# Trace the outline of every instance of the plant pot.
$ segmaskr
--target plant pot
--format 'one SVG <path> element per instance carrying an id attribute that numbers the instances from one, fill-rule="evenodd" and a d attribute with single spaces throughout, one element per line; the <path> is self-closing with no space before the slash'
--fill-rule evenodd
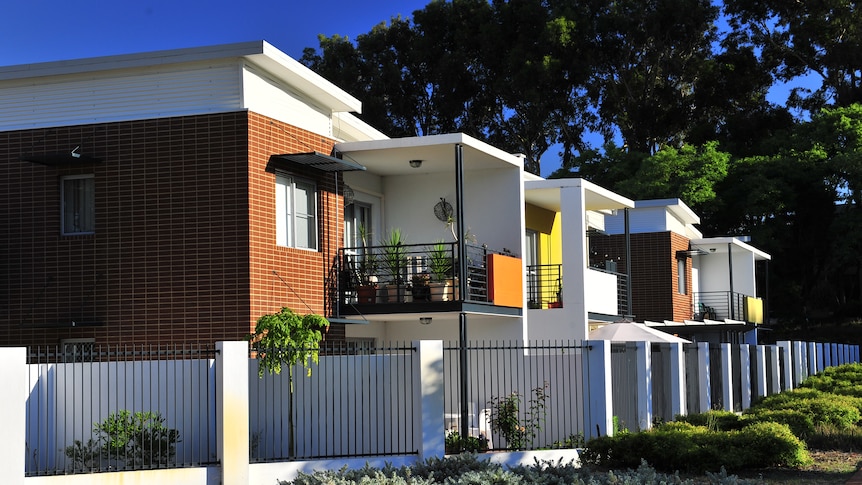
<path id="1" fill-rule="evenodd" d="M 405 303 L 412 302 L 412 295 L 410 290 L 407 285 L 394 284 L 387 285 L 387 294 L 389 303 Z"/>
<path id="2" fill-rule="evenodd" d="M 413 302 L 424 301 L 430 301 L 430 288 L 427 283 L 422 285 L 414 285 L 412 290 Z"/>
<path id="3" fill-rule="evenodd" d="M 429 283 L 430 297 L 430 301 L 451 301 L 451 285 L 449 280 L 441 282 L 433 282 Z"/>
<path id="4" fill-rule="evenodd" d="M 562 308 L 563 306 L 563 302 L 561 301 L 554 301 L 548 303 L 548 307 L 549 309 L 556 308 Z"/>
<path id="5" fill-rule="evenodd" d="M 359 304 L 369 304 L 376 303 L 377 287 L 372 285 L 357 286 L 357 299 Z"/>

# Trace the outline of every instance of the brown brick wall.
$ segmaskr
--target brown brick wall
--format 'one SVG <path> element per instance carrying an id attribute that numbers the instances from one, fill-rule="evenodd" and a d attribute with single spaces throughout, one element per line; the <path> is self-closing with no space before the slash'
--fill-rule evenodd
<path id="1" fill-rule="evenodd" d="M 0 318 L 0 345 L 54 344 L 65 338 L 92 338 L 105 343 L 180 343 L 242 338 L 259 315 L 287 304 L 302 313 L 309 310 L 271 272 L 275 269 L 316 313 L 323 311 L 323 279 L 327 262 L 334 256 L 340 234 L 340 207 L 330 178 L 317 181 L 320 190 L 319 213 L 325 224 L 336 224 L 335 231 L 320 231 L 323 252 L 297 251 L 275 247 L 273 207 L 274 175 L 264 171 L 270 154 L 317 150 L 328 154 L 333 142 L 283 125 L 294 134 L 273 135 L 277 125 L 251 112 L 220 114 L 30 130 L 0 133 L 0 211 L 4 220 L 3 255 L 0 264 L 0 302 L 5 310 Z M 60 236 L 60 176 L 94 172 L 96 187 L 96 235 Z M 82 153 L 103 159 L 101 163 L 77 167 L 49 167 L 19 160 L 20 155 L 69 151 L 80 144 Z"/>
<path id="2" fill-rule="evenodd" d="M 686 260 L 687 277 L 687 288 L 685 296 L 677 292 L 677 274 L 676 251 L 688 249 L 688 240 L 680 235 L 669 232 L 631 234 L 632 276 L 630 283 L 632 292 L 632 311 L 637 321 L 662 321 L 666 320 L 679 321 L 691 318 L 691 259 Z M 600 262 L 606 260 L 615 260 L 618 264 L 617 271 L 625 274 L 626 266 L 625 235 L 614 235 L 612 236 L 595 236 L 590 238 L 590 250 L 592 262 Z"/>

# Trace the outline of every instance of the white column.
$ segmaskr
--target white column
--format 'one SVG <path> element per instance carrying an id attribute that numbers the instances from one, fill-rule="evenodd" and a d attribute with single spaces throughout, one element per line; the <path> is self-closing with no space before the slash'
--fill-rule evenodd
<path id="1" fill-rule="evenodd" d="M 651 365 L 651 350 L 649 342 L 636 342 L 637 387 L 637 408 L 638 424 L 639 430 L 646 430 L 650 428 L 652 423 L 652 398 Z"/>
<path id="2" fill-rule="evenodd" d="M 816 343 L 812 342 L 807 342 L 808 350 L 808 357 L 809 375 L 814 375 L 818 373 L 817 362 L 818 353 Z"/>
<path id="3" fill-rule="evenodd" d="M 733 381 L 731 344 L 727 343 L 720 344 L 720 352 L 722 379 L 722 390 L 723 408 L 727 411 L 733 411 Z"/>
<path id="4" fill-rule="evenodd" d="M 671 390 L 672 388 L 671 410 L 672 416 L 683 415 L 687 413 L 685 381 L 685 375 L 684 354 L 681 342 L 669 343 L 670 370 Z"/>
<path id="5" fill-rule="evenodd" d="M 589 338 L 588 314 L 586 304 L 586 273 L 588 266 L 588 253 L 586 235 L 587 226 L 586 221 L 586 208 L 583 188 L 579 183 L 577 186 L 563 187 L 560 190 L 561 218 L 561 243 L 564 250 L 562 254 L 562 272 L 563 286 L 562 293 L 566 317 L 571 329 L 571 334 L 564 337 L 579 340 L 585 340 Z"/>
<path id="6" fill-rule="evenodd" d="M 249 349 L 247 342 L 217 342 L 216 379 L 218 419 L 217 456 L 221 464 L 222 479 L 221 483 L 225 485 L 247 485 L 249 481 Z"/>
<path id="7" fill-rule="evenodd" d="M 807 346 L 804 342 L 798 341 L 794 343 L 794 348 L 795 360 L 799 375 L 799 379 L 798 384 L 800 384 L 808 377 L 807 352 Z"/>
<path id="8" fill-rule="evenodd" d="M 767 373 L 766 352 L 766 348 L 760 344 L 755 347 L 755 362 L 751 365 L 755 370 L 756 380 L 754 383 L 754 395 L 757 397 L 765 397 L 767 394 L 767 384 L 766 379 Z"/>
<path id="9" fill-rule="evenodd" d="M 423 460 L 433 457 L 442 458 L 445 454 L 444 392 L 443 357 L 443 341 L 414 341 L 413 345 L 417 350 L 417 355 L 414 360 L 413 371 L 413 381 L 419 385 L 413 385 L 414 416 L 418 417 L 414 421 L 414 436 L 420 437 L 419 457 Z"/>
<path id="10" fill-rule="evenodd" d="M 586 396 L 584 400 L 585 404 L 584 416 L 585 428 L 584 434 L 586 439 L 608 435 L 613 431 L 612 421 L 613 413 L 611 370 L 611 342 L 606 340 L 588 340 L 583 342 L 584 348 L 584 379 Z"/>
<path id="11" fill-rule="evenodd" d="M 709 364 L 710 358 L 709 347 L 709 343 L 700 341 L 697 345 L 698 349 L 697 355 L 698 359 L 698 376 L 699 388 L 698 392 L 699 400 L 699 407 L 695 411 L 703 413 L 709 411 L 711 407 L 710 369 Z"/>
<path id="12" fill-rule="evenodd" d="M 794 389 L 796 387 L 794 383 L 794 367 L 790 341 L 778 341 L 776 343 L 780 350 L 781 360 L 784 362 L 781 370 L 784 383 L 784 390 Z"/>
<path id="13" fill-rule="evenodd" d="M 741 406 L 742 410 L 748 409 L 751 405 L 751 398 L 753 386 L 751 380 L 751 366 L 750 349 L 748 344 L 739 344 L 739 353 L 740 357 L 739 361 L 741 386 Z"/>
<path id="14" fill-rule="evenodd" d="M 3 391 L 4 398 L 0 400 L 0 416 L 4 417 L 3 430 L 3 437 L 0 441 L 0 469 L 4 484 L 13 485 L 23 485 L 25 481 L 26 431 L 26 404 L 28 396 L 28 389 L 26 359 L 26 348 L 17 347 L 13 348 L 0 348 L 0 385 Z"/>

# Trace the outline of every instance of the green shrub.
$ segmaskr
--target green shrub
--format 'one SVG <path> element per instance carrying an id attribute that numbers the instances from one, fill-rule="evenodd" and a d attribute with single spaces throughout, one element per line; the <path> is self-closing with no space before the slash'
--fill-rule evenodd
<path id="1" fill-rule="evenodd" d="M 758 408 L 744 415 L 742 422 L 748 423 L 769 422 L 781 423 L 788 426 L 795 436 L 801 439 L 805 439 L 813 433 L 815 428 L 814 422 L 812 416 L 797 410 L 791 409 L 774 409 Z"/>
<path id="2" fill-rule="evenodd" d="M 754 423 L 738 431 L 711 431 L 702 426 L 694 426 L 688 423 L 675 422 L 664 424 L 652 430 L 640 433 L 598 438 L 588 442 L 580 459 L 585 463 L 608 468 L 632 468 L 642 459 L 656 466 L 658 470 L 695 472 L 716 471 L 723 467 L 729 470 L 756 468 L 772 465 L 783 466 L 797 466 L 809 460 L 805 445 L 790 430 L 786 425 L 775 423 Z"/>
<path id="3" fill-rule="evenodd" d="M 848 428 L 838 428 L 834 426 L 826 425 L 816 425 L 812 433 L 805 439 L 809 448 L 823 450 L 833 450 L 854 451 L 862 449 L 862 430 L 859 426 Z"/>
<path id="4" fill-rule="evenodd" d="M 463 452 L 472 453 L 483 452 L 488 450 L 488 440 L 483 437 L 478 437 L 468 436 L 462 438 L 457 431 L 447 432 L 445 439 L 445 452 L 448 454 L 465 453 Z"/>
<path id="5" fill-rule="evenodd" d="M 686 422 L 696 426 L 702 426 L 712 431 L 725 431 L 741 429 L 745 424 L 741 419 L 739 415 L 733 412 L 721 410 L 711 410 L 704 413 L 694 414 L 683 416 L 679 414 L 676 418 L 677 421 Z"/>
<path id="6" fill-rule="evenodd" d="M 757 414 L 766 410 L 789 410 L 797 412 L 811 417 L 813 425 L 827 424 L 841 428 L 848 428 L 857 424 L 862 418 L 862 399 L 850 396 L 830 394 L 811 388 L 799 388 L 765 398 L 746 412 L 746 414 Z"/>

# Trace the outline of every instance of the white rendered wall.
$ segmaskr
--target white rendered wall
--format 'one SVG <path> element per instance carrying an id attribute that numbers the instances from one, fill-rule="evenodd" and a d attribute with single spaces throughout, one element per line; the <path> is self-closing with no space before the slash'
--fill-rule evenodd
<path id="1" fill-rule="evenodd" d="M 593 312 L 608 315 L 618 315 L 618 299 L 617 276 L 612 274 L 604 273 L 599 271 L 588 269 L 586 272 L 586 308 L 588 312 Z"/>
<path id="2" fill-rule="evenodd" d="M 695 256 L 692 263 L 697 266 L 699 276 L 698 280 L 699 292 L 730 291 L 729 278 L 729 261 L 725 244 L 723 248 L 724 253 L 717 252 L 713 254 Z M 739 293 L 751 296 L 756 296 L 754 254 L 741 248 L 733 246 L 733 291 Z"/>

